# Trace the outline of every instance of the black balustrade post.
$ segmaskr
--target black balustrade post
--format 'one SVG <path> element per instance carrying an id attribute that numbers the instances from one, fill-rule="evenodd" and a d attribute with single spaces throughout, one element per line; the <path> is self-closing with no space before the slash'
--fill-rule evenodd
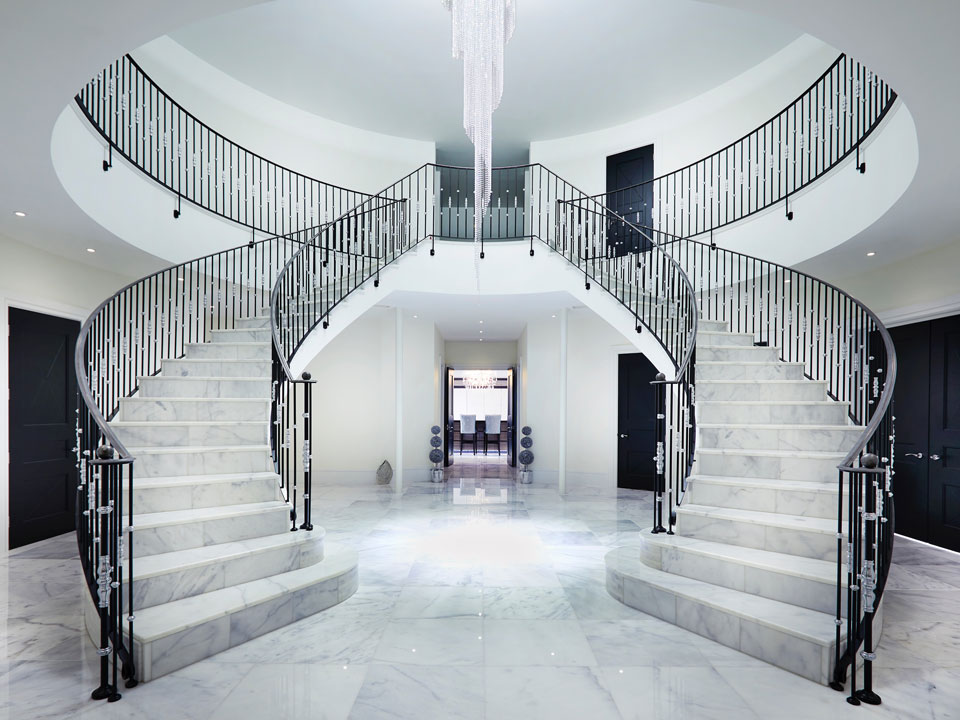
<path id="1" fill-rule="evenodd" d="M 657 440 L 656 453 L 654 460 L 656 465 L 654 511 L 654 525 L 652 530 L 653 534 L 668 532 L 663 525 L 663 503 L 665 488 L 665 434 L 666 430 L 665 415 L 665 377 L 664 373 L 657 373 L 655 380 L 655 403 L 656 407 L 655 436 Z"/>
<path id="2" fill-rule="evenodd" d="M 864 475 L 865 491 L 863 499 L 865 544 L 863 570 L 860 583 L 863 600 L 863 616 L 864 632 L 863 649 L 860 653 L 864 660 L 863 677 L 863 688 L 856 693 L 857 700 L 872 705 L 879 705 L 882 699 L 873 691 L 872 676 L 872 664 L 876 657 L 873 642 L 873 623 L 875 612 L 875 591 L 877 584 L 877 554 L 878 502 L 877 484 L 880 475 L 875 472 L 879 464 L 879 458 L 871 453 L 863 456 L 861 463 L 863 468 L 874 472 Z"/>
<path id="3" fill-rule="evenodd" d="M 310 372 L 303 372 L 302 377 L 302 385 L 304 393 L 304 399 L 303 422 L 304 426 L 303 453 L 302 461 L 303 465 L 303 475 L 304 521 L 300 528 L 308 531 L 313 529 L 311 512 L 312 504 L 311 438 L 312 422 L 312 387 L 313 383 Z"/>
<path id="4" fill-rule="evenodd" d="M 110 684 L 110 641 L 112 562 L 111 552 L 113 541 L 111 534 L 111 478 L 112 466 L 108 461 L 114 457 L 114 449 L 109 445 L 101 445 L 97 450 L 97 461 L 93 461 L 95 477 L 97 481 L 96 494 L 99 500 L 95 510 L 94 528 L 99 520 L 98 536 L 93 540 L 97 547 L 94 556 L 96 560 L 97 608 L 100 626 L 100 642 L 97 652 L 100 659 L 100 686 L 91 693 L 91 698 L 96 700 L 105 699 L 112 701 L 120 699 L 115 686 Z"/>

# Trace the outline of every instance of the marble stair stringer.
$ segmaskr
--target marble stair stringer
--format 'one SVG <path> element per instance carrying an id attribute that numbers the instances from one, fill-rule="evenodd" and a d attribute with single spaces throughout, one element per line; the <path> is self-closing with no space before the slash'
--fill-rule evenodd
<path id="1" fill-rule="evenodd" d="M 134 631 L 133 645 L 139 680 L 148 681 L 342 602 L 358 588 L 357 553 L 348 547 L 325 542 L 322 527 L 291 532 L 291 505 L 282 497 L 269 446 L 271 339 L 267 316 L 238 319 L 234 330 L 213 330 L 208 343 L 186 345 L 184 357 L 162 361 L 160 374 L 140 380 L 138 393 L 122 400 L 112 427 L 136 460 L 133 485 Z M 84 592 L 86 627 L 97 643 L 99 624 L 92 599 Z M 126 606 L 129 586 L 125 578 L 122 597 Z"/>
<path id="2" fill-rule="evenodd" d="M 607 590 L 621 602 L 819 683 L 828 684 L 833 669 L 836 641 L 837 563 L 837 517 L 841 507 L 836 467 L 863 429 L 850 423 L 846 405 L 829 399 L 825 384 L 804 378 L 801 365 L 779 362 L 777 348 L 753 346 L 753 336 L 730 332 L 724 323 L 701 320 L 698 338 L 697 395 L 698 439 L 694 469 L 677 512 L 675 535 L 653 534 L 647 528 L 629 545 L 612 550 L 606 557 Z M 882 614 L 878 614 L 878 631 L 882 630 Z"/>

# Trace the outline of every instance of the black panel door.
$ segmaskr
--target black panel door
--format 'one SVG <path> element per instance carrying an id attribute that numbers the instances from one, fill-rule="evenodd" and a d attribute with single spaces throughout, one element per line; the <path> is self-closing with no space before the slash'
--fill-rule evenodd
<path id="1" fill-rule="evenodd" d="M 894 487 L 896 532 L 925 541 L 929 541 L 928 494 L 928 457 L 930 405 L 929 371 L 930 363 L 930 322 L 923 322 L 890 329 L 896 350 L 898 371 L 894 394 L 894 414 L 896 422 L 895 470 Z"/>
<path id="2" fill-rule="evenodd" d="M 618 383 L 618 487 L 623 488 L 653 490 L 655 477 L 655 391 L 650 382 L 655 378 L 656 370 L 646 357 L 639 353 L 619 354 Z"/>
<path id="3" fill-rule="evenodd" d="M 10 547 L 14 548 L 73 530 L 75 526 L 74 507 L 77 482 L 74 455 L 71 449 L 75 444 L 76 381 L 73 362 L 73 352 L 79 330 L 79 322 L 12 308 L 9 312 L 9 427 L 10 467 L 9 503 L 10 511 Z"/>
<path id="4" fill-rule="evenodd" d="M 930 541 L 941 546 L 960 551 L 960 316 L 932 321 L 930 329 L 930 410 L 929 481 Z"/>
<path id="5" fill-rule="evenodd" d="M 654 177 L 653 144 L 607 157 L 607 208 L 642 229 L 652 227 L 652 211 L 653 189 L 651 181 Z M 637 252 L 649 249 L 649 243 L 645 238 L 621 223 L 612 220 L 608 225 L 608 251 L 613 255 L 623 255 L 629 252 Z"/>
<path id="6" fill-rule="evenodd" d="M 453 462 L 452 457 L 454 446 L 454 410 L 453 406 L 454 398 L 454 372 L 453 368 L 445 367 L 444 392 L 444 412 L 445 416 L 444 439 L 444 467 L 450 467 Z"/>

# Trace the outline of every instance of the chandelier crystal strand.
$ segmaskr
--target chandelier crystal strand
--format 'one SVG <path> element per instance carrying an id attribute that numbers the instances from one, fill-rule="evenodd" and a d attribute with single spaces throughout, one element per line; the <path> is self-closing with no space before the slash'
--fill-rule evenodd
<path id="1" fill-rule="evenodd" d="M 511 37 L 515 26 L 515 0 L 443 0 L 443 4 L 452 14 L 452 57 L 463 60 L 464 94 L 464 128 L 475 148 L 474 169 L 474 224 L 475 270 L 479 282 L 479 266 L 480 244 L 484 211 L 490 202 L 492 191 L 492 114 L 499 105 L 503 89 L 503 61 L 505 45 Z"/>

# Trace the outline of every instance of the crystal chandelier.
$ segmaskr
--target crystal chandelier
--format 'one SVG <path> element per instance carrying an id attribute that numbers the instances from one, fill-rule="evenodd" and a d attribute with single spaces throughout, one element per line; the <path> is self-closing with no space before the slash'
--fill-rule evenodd
<path id="1" fill-rule="evenodd" d="M 474 241 L 478 258 L 483 216 L 491 197 L 492 159 L 492 113 L 499 105 L 503 88 L 503 64 L 504 48 L 512 35 L 515 23 L 515 0 L 441 0 L 452 16 L 452 42 L 453 58 L 463 59 L 464 95 L 464 128 L 475 148 L 474 171 Z"/>
<path id="2" fill-rule="evenodd" d="M 476 389 L 493 389 L 496 385 L 497 378 L 495 373 L 487 371 L 464 372 L 464 385 L 469 388 Z"/>

